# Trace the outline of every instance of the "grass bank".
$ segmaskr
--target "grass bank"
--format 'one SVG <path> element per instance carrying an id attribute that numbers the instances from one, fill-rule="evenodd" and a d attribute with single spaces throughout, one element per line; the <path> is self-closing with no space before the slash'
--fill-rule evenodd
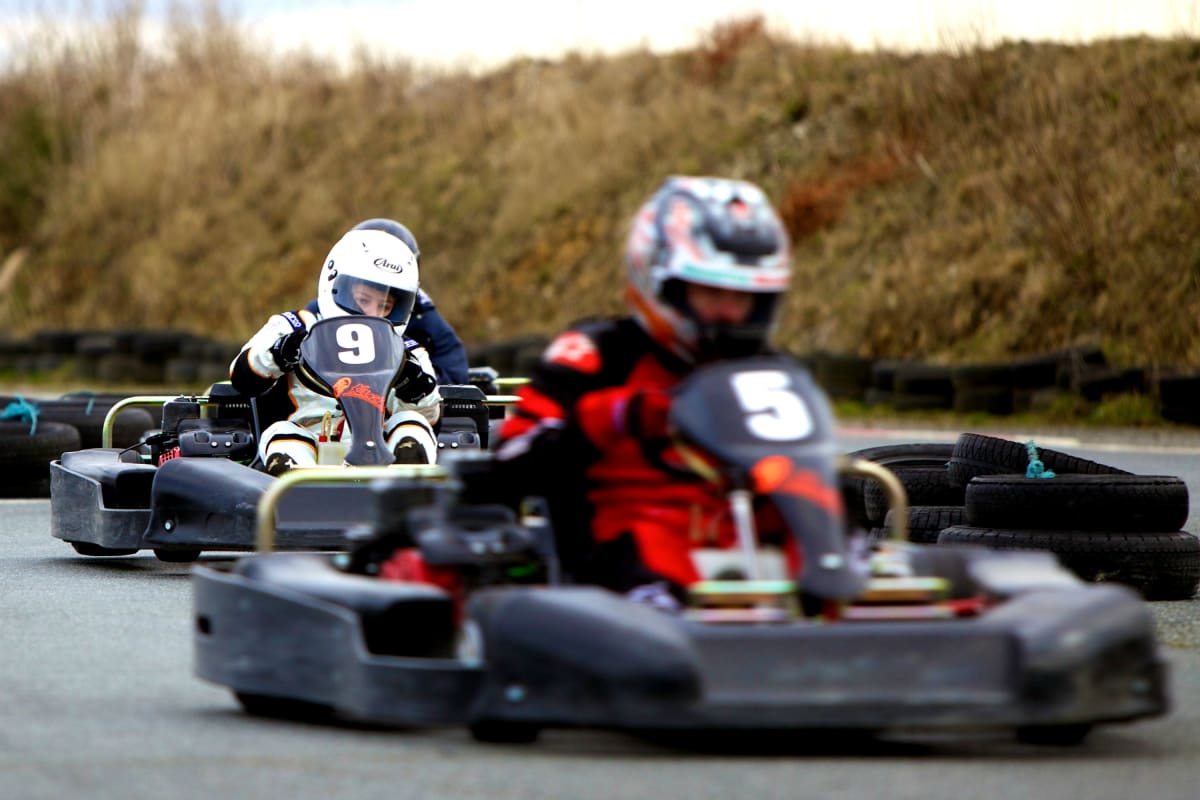
<path id="1" fill-rule="evenodd" d="M 669 173 L 709 173 L 756 180 L 774 197 L 795 241 L 796 278 L 777 339 L 795 351 L 825 350 L 949 363 L 1001 359 L 1084 343 L 1099 344 L 1114 363 L 1197 369 L 1200 359 L 1200 39 L 1121 39 L 1079 46 L 1014 42 L 928 54 L 865 52 L 780 37 L 753 17 L 716 26 L 690 49 L 663 56 L 638 49 L 612 57 L 570 55 L 558 61 L 520 60 L 481 75 L 362 60 L 349 70 L 311 58 L 265 56 L 219 14 L 180 15 L 163 50 L 141 41 L 133 12 L 116 15 L 88 46 L 62 46 L 50 35 L 0 78 L 0 330 L 15 335 L 46 327 L 173 327 L 235 339 L 247 336 L 273 310 L 301 305 L 312 296 L 319 262 L 336 236 L 360 218 L 383 215 L 405 220 L 421 239 L 424 284 L 469 343 L 554 331 L 578 316 L 620 310 L 621 241 L 633 209 Z"/>

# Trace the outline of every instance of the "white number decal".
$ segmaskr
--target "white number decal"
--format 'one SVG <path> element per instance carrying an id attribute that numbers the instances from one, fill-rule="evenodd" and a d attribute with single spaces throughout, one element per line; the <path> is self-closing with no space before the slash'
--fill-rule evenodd
<path id="1" fill-rule="evenodd" d="M 732 387 L 742 409 L 746 414 L 746 425 L 750 432 L 760 438 L 775 441 L 794 441 L 805 437 L 813 431 L 812 417 L 803 399 L 792 390 L 787 373 L 776 370 L 763 370 L 737 374 L 732 377 Z"/>
<path id="2" fill-rule="evenodd" d="M 336 339 L 339 346 L 344 349 L 338 351 L 339 360 L 347 364 L 366 364 L 372 362 L 375 358 L 375 344 L 371 330 L 367 325 L 359 323 L 349 323 L 340 326 L 336 332 Z"/>

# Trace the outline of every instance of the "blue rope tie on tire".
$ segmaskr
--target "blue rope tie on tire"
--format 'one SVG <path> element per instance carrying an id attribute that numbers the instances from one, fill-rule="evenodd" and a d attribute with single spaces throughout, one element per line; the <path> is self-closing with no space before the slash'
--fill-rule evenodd
<path id="1" fill-rule="evenodd" d="M 10 402 L 0 415 L 0 419 L 15 419 L 19 420 L 26 419 L 30 421 L 30 435 L 36 435 L 39 410 L 37 406 L 28 402 L 20 395 L 16 395 L 14 401 Z"/>
<path id="2" fill-rule="evenodd" d="M 90 416 L 94 407 L 96 400 L 96 393 L 92 392 L 82 393 L 82 392 L 75 396 L 86 398 L 87 401 L 83 412 L 85 416 Z"/>
<path id="3" fill-rule="evenodd" d="M 1026 478 L 1054 478 L 1057 474 L 1051 470 L 1046 470 L 1043 463 L 1038 457 L 1038 453 L 1033 441 L 1026 442 L 1026 446 L 1029 456 L 1029 460 L 1025 475 Z"/>

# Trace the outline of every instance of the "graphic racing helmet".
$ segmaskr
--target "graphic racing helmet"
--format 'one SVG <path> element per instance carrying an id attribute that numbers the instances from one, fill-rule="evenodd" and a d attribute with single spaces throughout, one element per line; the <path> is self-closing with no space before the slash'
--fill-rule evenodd
<path id="1" fill-rule="evenodd" d="M 386 232 L 398 238 L 406 244 L 415 256 L 419 265 L 420 253 L 417 241 L 411 231 L 403 224 L 387 218 L 372 218 L 359 223 L 351 230 L 376 230 Z"/>
<path id="2" fill-rule="evenodd" d="M 419 289 L 419 275 L 416 256 L 404 242 L 392 234 L 377 230 L 350 230 L 335 244 L 325 259 L 320 275 L 317 296 L 319 312 L 323 318 L 365 313 L 355 296 L 376 296 L 385 293 L 392 299 L 392 308 L 385 316 L 394 326 L 402 329 L 407 326 Z"/>
<path id="3" fill-rule="evenodd" d="M 788 288 L 791 274 L 789 242 L 782 223 L 760 188 L 748 182 L 708 177 L 671 176 L 635 216 L 626 249 L 627 275 L 626 298 L 635 319 L 659 344 L 690 363 L 760 353 L 774 327 L 779 299 Z M 741 324 L 706 324 L 698 320 L 684 298 L 688 283 L 754 294 L 751 315 Z"/>

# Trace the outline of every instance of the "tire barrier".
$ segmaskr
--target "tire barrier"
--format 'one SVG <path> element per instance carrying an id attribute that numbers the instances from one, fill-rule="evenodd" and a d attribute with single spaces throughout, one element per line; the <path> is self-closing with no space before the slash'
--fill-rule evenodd
<path id="1" fill-rule="evenodd" d="M 848 456 L 869 460 L 889 468 L 899 476 L 911 469 L 933 468 L 944 470 L 953 450 L 953 445 L 945 443 L 910 443 L 906 444 L 876 446 L 850 452 Z M 850 519 L 859 527 L 869 530 L 879 526 L 883 521 L 881 510 L 881 501 L 875 493 L 873 482 L 865 478 L 854 476 L 844 476 L 841 486 L 844 504 Z M 868 491 L 872 497 L 870 508 L 867 503 Z"/>
<path id="2" fill-rule="evenodd" d="M 1165 421 L 1200 426 L 1200 373 L 1111 365 L 1100 347 L 1078 346 L 1021 357 L 1002 363 L 933 364 L 914 359 L 872 358 L 823 350 L 796 354 L 832 399 L 886 408 L 899 412 L 943 410 L 1000 417 L 1045 409 L 1068 397 L 1071 401 L 1060 405 L 1084 411 L 1115 396 L 1149 397 Z M 172 330 L 76 330 L 48 329 L 23 339 L 0 336 L 0 377 L 7 373 L 23 378 L 53 371 L 61 379 L 81 379 L 92 385 L 170 386 L 172 390 L 197 390 L 228 377 L 228 366 L 243 342 L 224 341 Z M 539 334 L 525 334 L 491 342 L 467 344 L 469 364 L 491 366 L 504 376 L 525 376 L 540 358 L 550 339 Z"/>
<path id="3" fill-rule="evenodd" d="M 103 425 L 110 408 L 127 394 L 96 395 L 77 393 L 55 400 L 29 400 L 19 396 L 0 396 L 0 477 L 0 497 L 49 497 L 49 464 L 64 452 L 101 447 Z M 143 441 L 158 425 L 158 420 L 144 407 L 130 407 L 122 410 L 114 420 L 111 435 L 114 447 L 132 447 Z"/>
<path id="4" fill-rule="evenodd" d="M 943 365 L 911 360 L 884 358 L 872 360 L 853 355 L 820 351 L 796 356 L 809 367 L 815 379 L 834 400 L 858 401 L 869 407 L 887 408 L 897 412 L 947 410 L 962 413 L 981 413 L 1000 417 L 1044 409 L 1069 397 L 1071 402 L 1061 405 L 1085 410 L 1116 396 L 1137 396 L 1152 399 L 1163 420 L 1200 426 L 1200 373 L 1162 372 L 1141 367 L 1117 367 L 1109 364 L 1103 352 L 1097 347 L 1081 346 L 1017 358 L 1010 362 Z"/>
<path id="5" fill-rule="evenodd" d="M 980 545 L 994 549 L 1031 549 L 1053 551 L 1063 565 L 1084 580 L 1119 582 L 1140 591 L 1147 600 L 1184 600 L 1195 596 L 1200 584 L 1200 539 L 1183 530 L 1190 512 L 1187 485 L 1177 476 L 1136 475 L 1105 464 L 996 437 L 965 433 L 955 442 L 947 470 L 949 482 L 963 487 L 962 519 L 945 526 L 931 542 Z M 950 516 L 944 516 L 930 523 L 923 518 L 929 528 Z M 1042 472 L 1030 468 L 1034 458 Z"/>
<path id="6" fill-rule="evenodd" d="M 57 381 L 80 380 L 90 385 L 151 387 L 170 386 L 172 391 L 200 391 L 215 382 L 228 379 L 229 365 L 243 343 L 222 341 L 173 330 L 52 330 L 40 331 L 25 340 L 0 338 L 0 376 L 6 373 L 21 379 L 35 378 L 52 372 Z"/>
<path id="7" fill-rule="evenodd" d="M 1177 476 L 1135 475 L 1115 467 L 1067 454 L 997 437 L 964 432 L 953 444 L 921 443 L 880 446 L 850 452 L 849 456 L 871 460 L 891 469 L 909 494 L 908 527 L 911 542 L 969 544 L 997 549 L 1033 549 L 1053 552 L 1064 566 L 1084 580 L 1119 582 L 1140 591 L 1147 600 L 1184 600 L 1195 596 L 1200 585 L 1200 539 L 1182 529 L 1190 515 L 1187 485 Z M 842 492 L 849 519 L 874 541 L 888 537 L 894 516 L 876 487 L 863 479 L 843 478 Z"/>
<path id="8" fill-rule="evenodd" d="M 60 457 L 63 452 L 80 449 L 80 433 L 70 425 L 42 420 L 15 420 L 0 420 L 0 497 L 11 498 L 34 497 L 49 497 L 49 462 Z"/>

